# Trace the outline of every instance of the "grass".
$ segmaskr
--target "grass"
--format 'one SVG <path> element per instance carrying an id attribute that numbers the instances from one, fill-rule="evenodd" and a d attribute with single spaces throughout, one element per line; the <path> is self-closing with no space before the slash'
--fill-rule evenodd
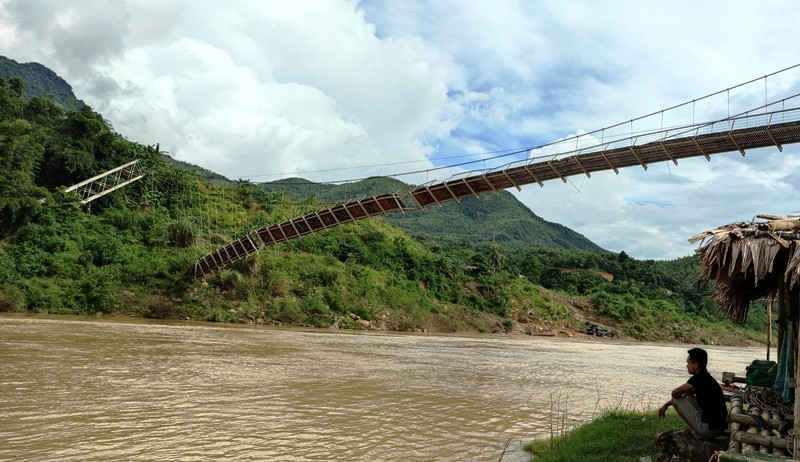
<path id="1" fill-rule="evenodd" d="M 553 439 L 534 441 L 524 448 L 534 454 L 536 462 L 560 462 L 584 460 L 590 460 L 594 462 L 620 462 L 627 461 L 638 462 L 641 458 L 649 456 L 655 462 L 659 449 L 655 442 L 655 435 L 660 432 L 673 429 L 682 429 L 687 427 L 675 412 L 668 413 L 666 418 L 659 419 L 656 412 L 642 413 L 630 411 L 613 411 L 604 414 L 591 422 L 581 425 L 566 433 Z"/>

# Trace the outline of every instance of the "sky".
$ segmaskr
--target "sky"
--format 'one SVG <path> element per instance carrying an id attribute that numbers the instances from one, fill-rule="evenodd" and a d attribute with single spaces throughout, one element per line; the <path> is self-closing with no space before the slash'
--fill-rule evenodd
<path id="1" fill-rule="evenodd" d="M 795 44 L 800 42 L 800 3 L 792 1 L 610 1 L 337 0 L 0 0 L 0 54 L 21 62 L 42 62 L 70 83 L 78 97 L 104 116 L 122 136 L 134 142 L 158 146 L 173 156 L 232 178 L 260 182 L 296 176 L 319 182 L 335 182 L 377 175 L 392 176 L 411 184 L 445 179 L 466 169 L 497 167 L 496 154 L 520 151 L 502 162 L 554 152 L 548 143 L 619 124 L 631 133 L 664 126 L 663 109 L 698 100 L 666 114 L 668 124 L 713 120 L 791 93 L 800 86 L 800 70 L 762 78 L 800 62 Z M 732 222 L 753 220 L 757 214 L 800 215 L 800 146 L 788 145 L 779 153 L 776 147 L 697 159 L 601 173 L 510 190 L 537 215 L 579 232 L 603 248 L 642 259 L 673 259 L 693 254 L 698 245 L 687 242 L 692 235 Z M 699 98 L 756 79 L 753 83 L 705 100 Z M 429 170 L 469 161 L 478 161 L 458 168 Z M 652 112 L 657 116 L 624 124 Z"/>

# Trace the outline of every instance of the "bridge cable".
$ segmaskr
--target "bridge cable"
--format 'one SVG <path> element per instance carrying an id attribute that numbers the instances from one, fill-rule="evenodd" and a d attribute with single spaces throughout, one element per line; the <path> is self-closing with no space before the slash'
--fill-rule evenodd
<path id="1" fill-rule="evenodd" d="M 790 70 L 799 67 L 799 63 L 780 70 L 695 99 L 631 119 L 627 122 L 620 123 L 578 135 L 574 135 L 558 141 L 535 146 L 513 149 L 502 154 L 484 158 L 439 166 L 428 169 L 422 169 L 384 175 L 390 178 L 395 178 L 424 173 L 428 179 L 431 172 L 464 166 L 499 159 L 532 151 L 575 139 L 577 145 L 581 137 L 594 134 L 600 132 L 602 145 L 606 129 L 616 128 L 625 123 L 630 123 L 631 140 L 633 136 L 633 123 L 660 113 L 662 120 L 661 124 L 663 132 L 663 118 L 664 112 L 673 110 L 692 103 L 692 124 L 685 134 L 692 129 L 710 125 L 707 123 L 696 124 L 696 103 L 709 98 L 726 92 L 728 101 L 728 117 L 711 123 L 716 123 L 731 119 L 730 112 L 730 90 L 738 88 L 764 79 L 765 85 L 765 103 L 763 107 L 766 114 L 770 105 L 778 102 L 768 103 L 767 78 Z M 250 175 L 253 176 L 277 176 L 289 174 L 320 173 L 331 171 L 340 171 L 371 167 L 407 164 L 426 161 L 421 159 L 420 161 L 407 161 L 332 169 L 325 169 L 301 172 L 289 172 L 278 174 Z M 365 180 L 370 177 L 362 177 L 324 182 L 326 184 L 343 184 Z M 468 157 L 501 152 L 505 150 L 458 156 L 447 156 L 439 159 Z M 754 108 L 732 116 L 736 118 L 762 108 Z M 557 158 L 560 154 L 530 157 L 528 160 L 550 157 Z M 785 100 L 793 98 L 800 94 L 779 100 L 785 104 Z M 645 131 L 646 134 L 654 134 L 658 131 Z"/>

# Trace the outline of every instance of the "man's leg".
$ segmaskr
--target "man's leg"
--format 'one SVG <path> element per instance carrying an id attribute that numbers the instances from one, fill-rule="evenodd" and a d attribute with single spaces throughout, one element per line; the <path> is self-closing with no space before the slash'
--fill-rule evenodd
<path id="1" fill-rule="evenodd" d="M 681 418 L 692 428 L 695 433 L 704 438 L 714 438 L 720 434 L 719 432 L 711 431 L 706 423 L 702 423 L 702 415 L 695 395 L 689 395 L 685 398 L 673 398 L 673 406 Z"/>

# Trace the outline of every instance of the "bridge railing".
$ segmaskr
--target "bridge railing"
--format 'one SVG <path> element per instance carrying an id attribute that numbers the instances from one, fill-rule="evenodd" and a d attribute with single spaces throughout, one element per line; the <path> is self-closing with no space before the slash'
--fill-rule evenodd
<path id="1" fill-rule="evenodd" d="M 800 117 L 794 117 L 792 121 L 730 130 L 709 131 L 692 130 L 681 137 L 655 137 L 653 141 L 633 143 L 613 143 L 576 150 L 568 154 L 515 162 L 493 169 L 472 172 L 465 176 L 459 175 L 443 182 L 426 184 L 414 189 L 410 194 L 422 209 L 472 195 L 477 197 L 481 194 L 536 183 L 542 186 L 544 181 L 560 179 L 566 183 L 568 176 L 583 175 L 590 177 L 593 172 L 612 170 L 617 173 L 619 169 L 638 165 L 646 170 L 649 164 L 666 161 L 677 163 L 679 159 L 703 156 L 710 160 L 710 155 L 726 152 L 740 152 L 743 156 L 748 149 L 774 146 L 781 150 L 783 145 L 800 142 Z M 800 115 L 798 108 L 795 115 Z"/>
<path id="2" fill-rule="evenodd" d="M 537 162 L 543 159 L 555 160 L 559 158 L 593 152 L 598 152 L 640 145 L 652 142 L 662 142 L 680 138 L 695 137 L 713 134 L 727 133 L 735 130 L 756 127 L 768 127 L 778 124 L 800 120 L 800 107 L 781 109 L 766 113 L 748 113 L 714 121 L 652 130 L 624 135 L 597 138 L 596 134 L 583 134 L 561 141 L 550 144 L 544 147 L 533 151 L 528 159 L 519 160 L 497 168 L 506 168 L 510 165 Z M 799 105 L 800 101 L 792 101 Z"/>
<path id="3" fill-rule="evenodd" d="M 193 273 L 195 277 L 200 277 L 213 272 L 249 255 L 266 246 L 288 241 L 305 235 L 327 230 L 332 227 L 354 222 L 379 215 L 386 215 L 390 212 L 408 210 L 409 206 L 403 203 L 403 198 L 395 194 L 384 194 L 340 204 L 273 225 L 260 228 L 231 243 L 204 256 L 195 263 Z"/>

